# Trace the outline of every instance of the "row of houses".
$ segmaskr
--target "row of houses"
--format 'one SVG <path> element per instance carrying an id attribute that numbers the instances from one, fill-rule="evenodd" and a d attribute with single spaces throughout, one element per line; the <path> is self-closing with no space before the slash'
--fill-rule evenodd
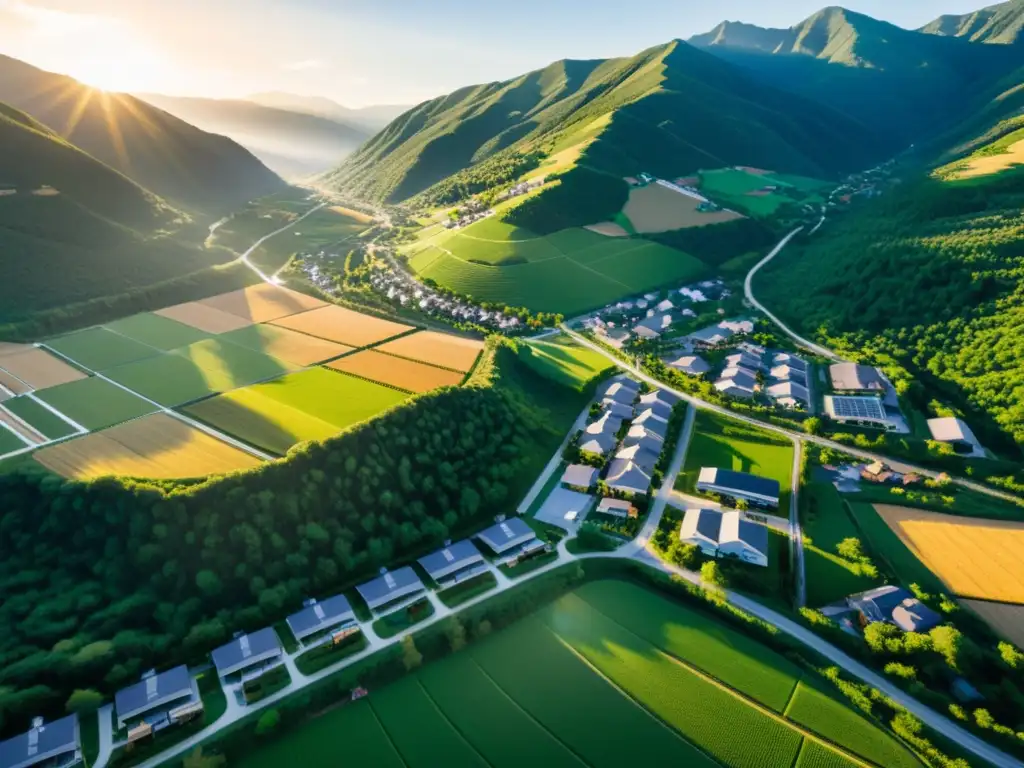
<path id="1" fill-rule="evenodd" d="M 812 406 L 809 385 L 809 363 L 804 359 L 785 351 L 768 351 L 756 345 L 745 343 L 725 358 L 724 367 L 715 383 L 716 389 L 727 396 L 751 400 L 759 391 L 776 404 L 791 409 L 808 409 Z"/>

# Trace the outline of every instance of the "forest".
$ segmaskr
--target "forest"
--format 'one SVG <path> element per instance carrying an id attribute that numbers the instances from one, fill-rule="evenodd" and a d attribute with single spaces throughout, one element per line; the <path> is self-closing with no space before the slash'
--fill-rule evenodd
<path id="1" fill-rule="evenodd" d="M 512 348 L 498 346 L 492 367 L 481 363 L 487 381 L 426 396 L 329 441 L 299 446 L 283 461 L 187 487 L 157 486 L 114 478 L 79 484 L 48 475 L 10 474 L 0 478 L 0 592 L 8 597 L 0 604 L 0 736 L 24 729 L 33 715 L 58 715 L 74 690 L 94 690 L 106 696 L 137 679 L 145 669 L 201 660 L 235 631 L 261 628 L 300 608 L 304 597 L 329 595 L 376 575 L 382 565 L 392 566 L 440 546 L 445 539 L 467 535 L 514 507 L 558 444 L 588 395 L 553 386 L 520 364 Z"/>

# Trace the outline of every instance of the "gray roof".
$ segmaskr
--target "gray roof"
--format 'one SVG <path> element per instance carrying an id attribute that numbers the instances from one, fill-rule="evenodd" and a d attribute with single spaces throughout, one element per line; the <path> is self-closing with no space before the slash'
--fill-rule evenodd
<path id="1" fill-rule="evenodd" d="M 431 578 L 437 581 L 459 570 L 472 565 L 483 562 L 484 558 L 474 544 L 468 539 L 457 542 L 421 558 L 418 561 Z"/>
<path id="2" fill-rule="evenodd" d="M 640 426 L 652 433 L 664 439 L 668 431 L 668 421 L 660 416 L 652 409 L 648 408 L 638 415 L 636 419 L 632 422 L 632 427 Z"/>
<path id="3" fill-rule="evenodd" d="M 624 403 L 618 402 L 610 398 L 606 398 L 601 401 L 602 408 L 616 417 L 621 419 L 632 418 L 633 414 L 633 410 L 631 406 Z"/>
<path id="4" fill-rule="evenodd" d="M 298 641 L 307 636 L 352 620 L 355 616 L 349 601 L 344 595 L 338 595 L 318 601 L 287 617 L 287 623 Z"/>
<path id="5" fill-rule="evenodd" d="M 941 623 L 942 617 L 920 602 L 908 590 L 892 585 L 887 585 L 850 596 L 847 602 L 854 608 L 863 612 L 870 621 L 881 621 L 894 624 L 905 631 L 925 632 Z"/>
<path id="6" fill-rule="evenodd" d="M 791 397 L 809 404 L 809 391 L 802 385 L 794 381 L 782 381 L 772 384 L 766 388 L 766 392 L 769 396 L 776 398 Z"/>
<path id="7" fill-rule="evenodd" d="M 132 718 L 160 707 L 172 708 L 170 705 L 182 698 L 192 696 L 192 679 L 186 664 L 146 678 L 117 692 L 114 697 L 118 722 L 123 723 Z"/>
<path id="8" fill-rule="evenodd" d="M 425 588 L 415 571 L 410 565 L 386 573 L 377 578 L 356 587 L 360 595 L 371 609 L 375 608 L 414 593 L 424 590 Z"/>
<path id="9" fill-rule="evenodd" d="M 732 369 L 726 369 L 721 377 L 715 382 L 716 388 L 721 389 L 725 388 L 730 381 L 733 386 L 753 391 L 757 385 L 757 381 L 755 377 L 743 369 L 734 368 Z"/>
<path id="10" fill-rule="evenodd" d="M 599 454 L 603 455 L 610 451 L 616 444 L 616 435 L 611 433 L 603 433 L 605 434 L 591 435 L 584 434 L 580 437 L 579 449 L 590 453 Z"/>
<path id="11" fill-rule="evenodd" d="M 724 360 L 727 367 L 738 367 L 751 369 L 756 371 L 763 368 L 762 359 L 748 352 L 738 352 L 730 355 L 726 356 Z"/>
<path id="12" fill-rule="evenodd" d="M 630 460 L 621 458 L 615 458 L 610 462 L 606 481 L 609 488 L 634 493 L 646 493 L 650 485 L 651 477 L 636 463 Z"/>
<path id="13" fill-rule="evenodd" d="M 947 442 L 954 441 L 978 444 L 977 439 L 967 424 L 961 419 L 954 417 L 942 417 L 928 420 L 927 424 L 934 440 Z"/>
<path id="14" fill-rule="evenodd" d="M 698 483 L 702 484 L 709 483 L 724 489 L 738 491 L 742 493 L 753 494 L 778 499 L 780 492 L 780 483 L 776 480 L 762 477 L 748 473 L 718 468 L 702 467 L 699 476 Z"/>
<path id="15" fill-rule="evenodd" d="M 720 537 L 720 544 L 735 541 L 742 542 L 763 555 L 767 556 L 769 551 L 769 534 L 767 526 L 752 522 L 744 518 L 739 511 L 733 511 L 723 515 Z"/>
<path id="16" fill-rule="evenodd" d="M 778 352 L 773 355 L 772 362 L 772 366 L 775 367 L 783 365 L 787 365 L 797 370 L 806 371 L 807 365 L 806 360 L 786 352 Z"/>
<path id="17" fill-rule="evenodd" d="M 646 330 L 658 335 L 662 334 L 671 327 L 673 320 L 671 313 L 656 313 L 656 314 L 638 323 L 634 327 L 634 331 L 638 333 L 640 329 Z"/>
<path id="18" fill-rule="evenodd" d="M 252 633 L 245 634 L 216 649 L 212 653 L 214 663 L 220 676 L 225 676 L 260 662 L 281 654 L 282 650 L 279 640 L 273 628 L 268 627 Z"/>
<path id="19" fill-rule="evenodd" d="M 536 537 L 535 531 L 524 521 L 518 517 L 511 517 L 483 531 L 477 535 L 485 544 L 497 554 L 499 554 Z"/>
<path id="20" fill-rule="evenodd" d="M 728 329 L 724 329 L 716 325 L 689 334 L 689 338 L 696 341 L 711 344 L 716 344 L 724 342 L 733 336 L 734 332 Z"/>
<path id="21" fill-rule="evenodd" d="M 878 391 L 885 389 L 885 384 L 877 368 L 853 363 L 840 363 L 830 366 L 830 377 L 834 389 L 841 391 L 873 390 Z"/>
<path id="22" fill-rule="evenodd" d="M 723 515 L 722 511 L 711 509 L 688 509 L 680 528 L 680 536 L 685 539 L 691 537 L 696 533 L 709 540 L 717 546 L 719 538 Z"/>
<path id="23" fill-rule="evenodd" d="M 78 718 L 77 714 L 73 714 L 30 730 L 0 743 L 0 768 L 24 768 L 44 762 L 67 753 L 77 751 L 80 743 Z"/>
<path id="24" fill-rule="evenodd" d="M 626 405 L 631 405 L 635 399 L 638 392 L 638 386 L 633 386 L 633 382 L 626 380 L 620 380 L 612 383 L 605 392 L 604 397 Z"/>
<path id="25" fill-rule="evenodd" d="M 698 356 L 689 355 L 680 357 L 674 360 L 666 361 L 668 366 L 692 375 L 701 375 L 710 371 L 711 367 L 705 360 Z"/>

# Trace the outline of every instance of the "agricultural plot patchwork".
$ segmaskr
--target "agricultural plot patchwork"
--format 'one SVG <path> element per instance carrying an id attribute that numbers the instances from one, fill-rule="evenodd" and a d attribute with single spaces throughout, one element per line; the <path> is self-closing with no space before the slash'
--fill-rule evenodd
<path id="1" fill-rule="evenodd" d="M 47 341 L 46 345 L 70 360 L 93 371 L 103 371 L 120 366 L 155 357 L 161 354 L 161 350 L 103 327 L 96 327 Z"/>
<path id="2" fill-rule="evenodd" d="M 108 381 L 97 377 L 91 377 L 41 391 L 36 394 L 42 400 L 88 430 L 99 430 L 155 412 L 157 407 Z"/>
<path id="3" fill-rule="evenodd" d="M 167 351 L 186 346 L 209 338 L 211 334 L 155 313 L 144 313 L 105 324 L 105 328 L 135 341 L 163 351 Z"/>
<path id="4" fill-rule="evenodd" d="M 87 378 L 86 374 L 68 364 L 51 353 L 39 348 L 31 347 L 24 350 L 5 355 L 0 360 L 0 381 L 17 395 L 28 391 L 44 389 L 65 384 Z"/>
<path id="5" fill-rule="evenodd" d="M 26 443 L 22 440 L 12 431 L 4 426 L 0 425 L 0 455 L 2 455 L 27 448 Z"/>
<path id="6" fill-rule="evenodd" d="M 578 344 L 568 336 L 560 334 L 550 339 L 526 342 L 520 347 L 520 356 L 532 368 L 545 377 L 577 390 L 581 390 L 596 377 L 611 369 L 612 365 L 604 356 Z"/>
<path id="7" fill-rule="evenodd" d="M 336 358 L 353 351 L 353 347 L 347 346 L 275 326 L 266 324 L 250 326 L 221 335 L 221 339 L 296 365 L 306 366 Z"/>
<path id="8" fill-rule="evenodd" d="M 397 357 L 372 350 L 365 350 L 342 358 L 328 364 L 329 368 L 413 393 L 424 393 L 443 386 L 458 386 L 464 380 L 464 374 Z"/>
<path id="9" fill-rule="evenodd" d="M 363 347 L 381 342 L 412 330 L 410 326 L 364 314 L 335 305 L 331 305 L 277 320 L 273 325 L 353 347 Z"/>
<path id="10" fill-rule="evenodd" d="M 757 218 L 769 218 L 787 204 L 820 204 L 825 201 L 821 195 L 832 185 L 827 182 L 807 177 L 733 168 L 726 168 L 700 172 L 700 188 L 702 192 L 717 202 Z"/>
<path id="11" fill-rule="evenodd" d="M 643 187 L 632 189 L 623 213 L 638 233 L 661 233 L 674 230 L 712 225 L 744 218 L 741 214 L 729 210 L 707 211 L 699 211 L 700 201 L 659 184 L 649 184 Z"/>
<path id="12" fill-rule="evenodd" d="M 467 373 L 472 369 L 484 346 L 482 341 L 429 331 L 423 331 L 405 336 L 377 347 L 381 352 L 460 372 Z"/>
<path id="13" fill-rule="evenodd" d="M 177 305 L 157 311 L 154 314 L 167 318 L 211 334 L 222 334 L 249 326 L 251 321 L 197 301 Z"/>
<path id="14" fill-rule="evenodd" d="M 265 283 L 260 284 L 217 296 L 198 302 L 206 307 L 218 310 L 254 323 L 270 322 L 291 315 L 326 306 L 326 302 L 286 288 Z"/>
<path id="15" fill-rule="evenodd" d="M 27 396 L 22 396 L 2 402 L 2 407 L 8 410 L 36 430 L 46 438 L 52 440 L 66 437 L 76 432 L 75 428 L 32 398 Z"/>

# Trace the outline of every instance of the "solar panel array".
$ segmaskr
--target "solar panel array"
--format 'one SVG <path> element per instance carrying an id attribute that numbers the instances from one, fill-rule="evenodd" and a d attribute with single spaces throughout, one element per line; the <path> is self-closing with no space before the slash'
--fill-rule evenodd
<path id="1" fill-rule="evenodd" d="M 886 417 L 884 408 L 880 400 L 876 398 L 860 397 L 849 397 L 835 396 L 831 398 L 832 410 L 836 417 L 852 419 L 866 419 L 884 421 Z"/>

